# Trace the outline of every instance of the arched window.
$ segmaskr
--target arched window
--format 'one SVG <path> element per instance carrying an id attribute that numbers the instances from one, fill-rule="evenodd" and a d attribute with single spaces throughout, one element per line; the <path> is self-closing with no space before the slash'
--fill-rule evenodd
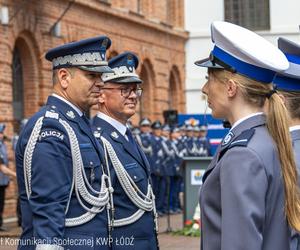
<path id="1" fill-rule="evenodd" d="M 18 49 L 19 48 L 15 48 L 13 54 L 12 72 L 13 76 L 13 118 L 14 116 L 13 124 L 14 130 L 15 132 L 19 132 L 19 128 L 20 122 L 24 117 L 24 92 L 23 73 L 23 69 L 20 56 L 20 53 Z"/>
<path id="2" fill-rule="evenodd" d="M 225 20 L 226 21 L 239 25 L 252 30 L 270 30 L 270 17 L 269 0 L 224 0 Z"/>
<path id="3" fill-rule="evenodd" d="M 145 60 L 142 65 L 142 67 L 140 73 L 140 78 L 141 78 L 143 82 L 141 86 L 143 89 L 143 94 L 138 107 L 137 112 L 139 116 L 140 119 L 144 117 L 152 118 L 152 108 L 153 100 L 152 102 L 153 92 L 152 94 L 154 87 L 155 89 L 154 82 L 154 75 L 151 63 L 147 60 Z"/>
<path id="4" fill-rule="evenodd" d="M 180 92 L 182 92 L 182 88 L 181 83 L 179 71 L 177 67 L 177 66 L 174 65 L 171 70 L 170 72 L 169 81 L 169 89 L 168 108 L 171 109 L 181 110 L 181 105 L 183 101 L 182 98 L 183 94 Z"/>

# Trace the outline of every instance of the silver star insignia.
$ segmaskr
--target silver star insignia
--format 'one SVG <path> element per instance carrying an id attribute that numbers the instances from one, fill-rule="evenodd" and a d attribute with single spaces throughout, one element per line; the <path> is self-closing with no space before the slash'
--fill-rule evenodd
<path id="1" fill-rule="evenodd" d="M 100 132 L 96 131 L 94 131 L 94 134 L 95 138 L 100 138 Z"/>
<path id="2" fill-rule="evenodd" d="M 71 111 L 67 111 L 67 113 L 66 113 L 68 117 L 72 118 L 73 120 L 75 117 L 75 116 L 74 112 L 70 110 Z"/>
<path id="3" fill-rule="evenodd" d="M 115 138 L 118 138 L 119 137 L 117 133 L 115 131 L 111 133 L 111 136 Z"/>

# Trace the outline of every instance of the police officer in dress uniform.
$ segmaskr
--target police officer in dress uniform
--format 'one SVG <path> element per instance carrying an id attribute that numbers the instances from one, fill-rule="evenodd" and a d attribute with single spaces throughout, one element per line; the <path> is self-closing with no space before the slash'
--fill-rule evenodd
<path id="1" fill-rule="evenodd" d="M 288 132 L 288 117 L 282 102 L 271 84 L 276 71 L 285 71 L 289 65 L 283 53 L 269 42 L 251 31 L 230 23 L 217 21 L 212 23 L 211 30 L 212 39 L 215 44 L 210 57 L 196 62 L 196 65 L 208 68 L 208 80 L 201 90 L 208 96 L 208 104 L 211 109 L 213 118 L 222 118 L 228 120 L 233 127 L 223 140 L 216 154 L 204 175 L 200 195 L 201 219 L 201 250 L 208 250 L 220 249 L 225 250 L 251 250 L 255 249 L 268 250 L 278 250 L 289 249 L 290 234 L 289 225 L 299 230 L 300 221 L 299 198 L 297 193 L 296 166 L 293 157 L 292 148 Z M 268 109 L 265 115 L 264 109 Z"/>
<path id="2" fill-rule="evenodd" d="M 179 143 L 183 149 L 182 154 L 183 157 L 187 156 L 187 152 L 186 141 L 187 138 L 186 133 L 186 128 L 185 124 L 181 124 L 183 125 L 179 126 L 180 132 L 180 136 L 178 138 Z"/>
<path id="3" fill-rule="evenodd" d="M 141 148 L 145 154 L 148 160 L 150 167 L 151 179 L 153 180 L 152 176 L 154 175 L 154 170 L 155 172 L 154 165 L 153 145 L 153 136 L 151 133 L 151 122 L 148 118 L 144 118 L 140 120 L 139 125 L 141 133 L 138 135 L 136 135 L 136 140 Z M 152 183 L 153 185 L 155 184 L 153 183 Z"/>
<path id="4" fill-rule="evenodd" d="M 196 145 L 194 139 L 194 127 L 192 125 L 188 124 L 186 127 L 186 138 L 185 142 L 187 150 L 187 156 L 197 156 L 197 150 Z"/>
<path id="5" fill-rule="evenodd" d="M 46 105 L 30 118 L 20 135 L 16 149 L 16 163 L 22 214 L 22 232 L 19 249 L 57 250 L 64 249 L 109 249 L 108 239 L 110 234 L 108 207 L 110 193 L 112 189 L 109 184 L 107 172 L 101 158 L 104 154 L 94 136 L 84 113 L 93 105 L 97 103 L 102 83 L 101 74 L 112 71 L 107 65 L 106 56 L 106 51 L 111 45 L 110 39 L 104 35 L 66 44 L 49 50 L 46 55 L 46 59 L 52 62 L 53 70 L 53 94 L 49 96 Z"/>
<path id="6" fill-rule="evenodd" d="M 154 175 L 152 179 L 153 181 L 154 193 L 156 197 L 156 202 L 157 212 L 159 216 L 165 215 L 164 214 L 163 208 L 166 186 L 166 175 L 165 168 L 163 164 L 165 157 L 162 144 L 162 126 L 161 122 L 158 120 L 154 122 L 153 122 L 151 126 L 153 135 L 153 146 L 154 168 Z M 156 187 L 155 185 L 156 182 Z"/>
<path id="7" fill-rule="evenodd" d="M 165 124 L 162 128 L 162 149 L 164 157 L 164 162 L 163 160 L 162 164 L 165 170 L 166 187 L 165 191 L 165 195 L 163 203 L 163 207 L 162 211 L 165 213 L 174 213 L 172 200 L 171 198 L 173 194 L 174 190 L 174 186 L 175 166 L 175 153 L 174 148 L 173 148 L 171 143 L 170 136 L 171 129 L 169 125 Z"/>
<path id="8" fill-rule="evenodd" d="M 202 156 L 211 156 L 211 148 L 209 140 L 207 137 L 207 126 L 205 125 L 201 125 L 200 127 L 199 125 L 199 130 L 198 141 L 200 145 L 199 155 Z"/>
<path id="9" fill-rule="evenodd" d="M 183 165 L 182 167 L 184 153 L 185 151 L 184 145 L 180 143 L 179 136 L 180 138 L 180 130 L 178 127 L 174 127 L 173 129 L 172 127 L 170 138 L 171 136 L 171 144 L 174 150 L 175 154 L 174 164 L 175 168 L 175 172 L 173 180 L 174 184 L 174 190 L 172 193 L 172 198 L 171 196 L 173 207 L 173 211 L 177 213 L 181 213 L 181 208 L 179 196 L 180 190 L 181 192 L 181 187 L 183 179 Z"/>
<path id="10" fill-rule="evenodd" d="M 288 111 L 290 115 L 289 128 L 292 140 L 292 144 L 294 150 L 298 173 L 298 184 L 300 188 L 300 45 L 293 42 L 287 39 L 283 38 L 278 38 L 278 47 L 286 56 L 289 62 L 290 66 L 287 70 L 282 73 L 276 75 L 276 76 L 273 80 L 273 82 L 284 98 L 284 102 Z M 293 231 L 292 233 L 290 249 L 293 250 L 300 250 L 300 235 Z"/>
<path id="11" fill-rule="evenodd" d="M 104 148 L 106 159 L 110 173 L 111 182 L 114 189 L 111 207 L 112 214 L 113 238 L 113 249 L 158 249 L 158 242 L 156 236 L 157 227 L 155 201 L 151 185 L 150 168 L 148 161 L 141 148 L 133 138 L 131 132 L 127 129 L 126 124 L 127 120 L 135 114 L 137 102 L 142 93 L 140 86 L 142 82 L 135 71 L 138 65 L 138 59 L 136 55 L 130 52 L 125 52 L 109 60 L 109 66 L 113 69 L 114 73 L 103 74 L 102 78 L 106 85 L 101 88 L 101 92 L 99 100 L 99 112 L 93 119 L 92 124 L 94 128 L 94 134 Z M 123 238 L 127 239 L 127 244 L 123 244 L 119 241 Z"/>
<path id="12" fill-rule="evenodd" d="M 0 172 L 3 174 L 13 178 L 16 178 L 16 173 L 12 170 L 7 167 L 7 165 L 5 165 L 5 157 L 4 155 L 0 153 Z M 1 226 L 0 231 L 6 231 L 6 229 L 2 227 Z M 4 202 L 5 198 L 5 196 L 3 199 Z"/>

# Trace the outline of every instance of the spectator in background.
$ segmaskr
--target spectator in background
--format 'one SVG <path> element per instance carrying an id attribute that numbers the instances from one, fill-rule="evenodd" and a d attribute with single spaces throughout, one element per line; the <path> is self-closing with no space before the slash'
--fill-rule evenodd
<path id="1" fill-rule="evenodd" d="M 200 156 L 211 156 L 211 146 L 209 140 L 209 138 L 207 136 L 207 126 L 205 125 L 201 125 L 199 129 L 199 133 L 198 138 L 199 142 L 202 147 L 200 148 L 204 149 L 200 152 Z"/>
<path id="2" fill-rule="evenodd" d="M 278 38 L 278 47 L 287 57 L 290 63 L 290 68 L 281 74 L 277 74 L 273 81 L 280 93 L 283 99 L 290 116 L 289 124 L 289 128 L 292 139 L 292 143 L 295 155 L 298 173 L 298 185 L 300 188 L 300 45 L 293 42 L 284 38 Z M 300 235 L 293 230 L 291 240 L 290 250 L 300 250 Z"/>
<path id="3" fill-rule="evenodd" d="M 0 231 L 6 231 L 6 230 L 3 226 L 3 215 L 5 200 L 5 191 L 9 184 L 9 178 L 7 174 L 11 173 L 8 168 L 8 158 L 7 147 L 4 142 L 4 136 L 5 124 L 1 123 L 0 124 L 0 148 L 1 162 L 0 181 Z"/>

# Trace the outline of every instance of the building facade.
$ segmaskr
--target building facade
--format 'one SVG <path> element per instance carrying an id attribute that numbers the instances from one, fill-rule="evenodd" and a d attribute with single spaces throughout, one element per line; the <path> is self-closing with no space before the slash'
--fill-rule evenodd
<path id="1" fill-rule="evenodd" d="M 45 102 L 52 89 L 51 64 L 43 58 L 48 49 L 64 43 L 104 34 L 110 37 L 112 41 L 112 45 L 108 52 L 108 58 L 127 50 L 135 52 L 140 57 L 140 65 L 137 73 L 141 75 L 144 90 L 137 114 L 132 120 L 135 125 L 140 118 L 146 116 L 152 119 L 162 119 L 163 110 L 175 109 L 179 112 L 185 112 L 185 45 L 188 35 L 184 30 L 184 0 L 169 1 L 165 0 L 75 0 L 0 0 L 0 122 L 4 122 L 7 126 L 6 133 L 9 137 L 18 132 L 20 119 L 31 117 Z M 14 185 L 10 185 L 5 210 L 8 216 L 14 216 L 15 201 L 11 199 L 16 193 Z M 13 153 L 10 149 L 10 158 L 13 167 Z M 95 108 L 91 110 L 91 115 L 95 114 Z M 8 143 L 10 148 L 12 143 Z"/>
<path id="2" fill-rule="evenodd" d="M 300 20 L 299 15 L 300 4 L 300 0 L 288 0 L 284 1 L 272 0 L 225 0 L 203 1 L 185 0 L 185 28 L 190 34 L 189 39 L 186 44 L 186 109 L 188 114 L 202 114 L 210 111 L 206 105 L 205 98 L 201 92 L 201 88 L 205 82 L 206 69 L 195 66 L 194 62 L 199 59 L 207 57 L 213 46 L 210 37 L 210 23 L 215 20 L 232 22 L 257 32 L 277 46 L 277 41 L 278 37 L 283 36 L 296 42 L 300 43 L 300 34 L 299 30 Z"/>

